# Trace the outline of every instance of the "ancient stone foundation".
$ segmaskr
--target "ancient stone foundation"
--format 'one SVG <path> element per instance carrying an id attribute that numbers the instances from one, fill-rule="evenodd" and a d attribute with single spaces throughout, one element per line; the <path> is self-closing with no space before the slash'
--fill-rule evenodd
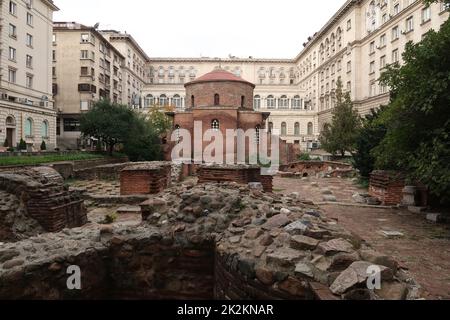
<path id="1" fill-rule="evenodd" d="M 73 192 L 69 193 L 60 174 L 50 167 L 36 167 L 34 168 L 24 169 L 0 174 L 0 189 L 9 194 L 14 195 L 17 202 L 17 207 L 21 207 L 23 212 L 27 217 L 36 220 L 46 231 L 53 232 L 57 232 L 67 228 L 78 227 L 84 225 L 87 221 L 87 217 L 83 199 L 78 194 Z M 4 224 L 1 228 L 8 228 Z"/>
<path id="2" fill-rule="evenodd" d="M 325 175 L 332 177 L 346 177 L 351 176 L 355 174 L 355 172 L 351 165 L 345 163 L 326 161 L 297 161 L 280 167 L 281 175 L 287 177 L 291 176 L 308 177 L 314 177 L 320 174 Z"/>
<path id="3" fill-rule="evenodd" d="M 414 299 L 419 297 L 414 281 L 398 264 L 394 259 L 372 250 L 350 233 L 325 216 L 317 209 L 301 201 L 295 193 L 289 196 L 266 193 L 235 183 L 223 184 L 206 184 L 194 187 L 177 186 L 158 195 L 147 204 L 148 214 L 140 226 L 96 226 L 67 230 L 57 234 L 47 234 L 0 247 L 0 299 L 97 299 L 104 298 L 127 299 L 290 299 Z M 367 267 L 377 265 L 381 271 L 382 290 L 371 291 L 365 286 L 368 275 Z M 82 290 L 67 290 L 67 268 L 72 265 L 80 266 Z"/>
<path id="4" fill-rule="evenodd" d="M 126 166 L 120 173 L 120 185 L 121 195 L 131 195 L 154 194 L 160 193 L 170 185 L 171 178 L 171 164 L 168 162 L 149 162 L 147 163 L 142 163 Z"/>
<path id="5" fill-rule="evenodd" d="M 264 191 L 271 193 L 273 190 L 273 177 L 261 175 L 261 169 L 259 166 L 243 165 L 200 165 L 197 172 L 198 173 L 199 183 L 218 182 L 233 182 L 246 185 L 252 182 L 260 182 L 263 186 Z"/>

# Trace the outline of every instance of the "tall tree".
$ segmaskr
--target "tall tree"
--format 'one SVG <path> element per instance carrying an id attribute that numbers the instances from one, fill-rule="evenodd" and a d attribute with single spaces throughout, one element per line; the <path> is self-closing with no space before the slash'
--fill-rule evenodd
<path id="1" fill-rule="evenodd" d="M 362 127 L 356 140 L 356 145 L 355 147 L 356 151 L 353 156 L 354 165 L 363 177 L 369 177 L 370 173 L 375 169 L 375 158 L 373 155 L 373 151 L 380 143 L 386 135 L 386 125 L 379 120 L 386 108 L 387 107 L 383 106 L 376 110 L 372 109 L 370 114 L 366 115 L 362 121 Z"/>
<path id="2" fill-rule="evenodd" d="M 391 101 L 388 109 L 382 117 L 387 129 L 387 134 L 379 146 L 375 148 L 376 164 L 377 168 L 398 169 L 406 171 L 411 179 L 416 179 L 429 186 L 431 192 L 445 202 L 450 201 L 450 53 L 450 21 L 446 21 L 438 32 L 431 30 L 420 43 L 407 43 L 403 56 L 404 64 L 401 66 L 397 64 L 389 66 L 381 78 L 381 83 L 391 88 Z"/>
<path id="3" fill-rule="evenodd" d="M 112 155 L 115 146 L 125 142 L 129 135 L 129 131 L 133 123 L 135 116 L 134 112 L 124 105 L 115 104 L 105 100 L 101 100 L 96 103 L 90 111 L 82 115 L 80 122 L 80 128 L 83 136 L 88 138 L 93 137 L 97 138 L 108 146 L 109 153 Z"/>
<path id="4" fill-rule="evenodd" d="M 332 121 L 330 125 L 326 125 L 323 130 L 320 139 L 320 141 L 324 150 L 334 155 L 339 153 L 343 158 L 346 152 L 354 153 L 355 147 L 355 143 L 361 123 L 360 117 L 351 100 L 349 92 L 344 93 L 342 89 L 342 82 L 338 79 L 335 95 L 335 107 L 332 112 Z"/>

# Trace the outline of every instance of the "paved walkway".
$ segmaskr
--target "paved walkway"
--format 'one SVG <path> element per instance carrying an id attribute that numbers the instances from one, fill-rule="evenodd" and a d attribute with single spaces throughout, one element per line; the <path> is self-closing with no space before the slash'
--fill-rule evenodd
<path id="1" fill-rule="evenodd" d="M 323 211 L 329 216 L 338 220 L 340 224 L 364 240 L 377 250 L 395 257 L 403 267 L 409 269 L 411 274 L 424 289 L 424 297 L 428 299 L 450 299 L 450 226 L 436 225 L 428 222 L 421 217 L 402 210 L 353 207 L 346 207 L 335 205 L 322 205 Z M 280 178 L 276 177 L 274 181 L 275 191 L 284 193 L 299 192 L 302 198 L 309 199 L 318 202 L 322 201 L 321 189 L 328 188 L 333 192 L 339 202 L 352 202 L 351 198 L 354 193 L 365 191 L 346 179 L 311 179 L 307 181 L 298 179 Z M 405 235 L 401 238 L 389 239 L 378 233 L 382 230 L 387 231 L 399 231 Z M 317 183 L 319 187 L 313 187 L 311 183 Z"/>

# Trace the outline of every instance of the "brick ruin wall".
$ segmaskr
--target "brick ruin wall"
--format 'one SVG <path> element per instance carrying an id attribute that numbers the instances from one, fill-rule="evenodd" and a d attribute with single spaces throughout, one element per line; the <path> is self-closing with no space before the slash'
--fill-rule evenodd
<path id="1" fill-rule="evenodd" d="M 403 190 L 405 186 L 405 180 L 404 176 L 400 174 L 395 172 L 383 171 L 374 171 L 371 175 L 370 179 L 369 188 L 369 195 L 373 197 L 377 198 L 381 201 L 382 205 L 393 206 L 401 204 L 403 200 Z"/>
<path id="2" fill-rule="evenodd" d="M 152 299 L 286 299 L 293 300 L 326 299 L 350 299 L 354 297 L 400 299 L 414 299 L 417 295 L 413 278 L 399 268 L 395 260 L 374 251 L 341 227 L 329 224 L 331 220 L 315 209 L 308 208 L 294 195 L 290 196 L 267 194 L 263 197 L 260 191 L 232 183 L 219 185 L 207 184 L 192 188 L 177 186 L 158 195 L 150 205 L 156 206 L 144 222 L 137 226 L 95 226 L 69 230 L 56 234 L 47 234 L 0 247 L 0 299 Z M 371 293 L 365 286 L 366 268 L 373 264 L 380 265 L 385 291 Z M 72 265 L 78 265 L 82 271 L 81 290 L 68 290 L 66 282 L 68 278 L 67 268 Z"/>
<path id="3" fill-rule="evenodd" d="M 65 188 L 63 179 L 55 170 L 49 167 L 34 167 L 26 170 L 22 169 L 15 172 L 4 173 L 0 174 L 0 189 L 9 194 L 15 195 L 20 203 L 19 206 L 23 206 L 27 216 L 37 221 L 46 231 L 53 232 L 57 232 L 67 228 L 78 227 L 84 225 L 87 221 L 87 214 L 84 205 L 84 201 L 78 193 L 74 192 L 70 192 Z"/>
<path id="4" fill-rule="evenodd" d="M 136 164 L 128 166 L 120 171 L 120 192 L 122 196 L 130 195 L 157 194 L 161 192 L 165 189 L 170 186 L 172 178 L 172 171 L 171 164 L 167 162 L 150 162 L 148 163 Z"/>
<path id="5" fill-rule="evenodd" d="M 233 182 L 246 185 L 252 182 L 259 182 L 263 185 L 263 190 L 270 193 L 273 192 L 273 177 L 269 176 L 261 175 L 261 168 L 257 167 L 247 166 L 213 166 L 203 165 L 198 167 L 197 173 L 199 178 L 198 183 L 219 182 L 217 183 L 226 182 Z"/>

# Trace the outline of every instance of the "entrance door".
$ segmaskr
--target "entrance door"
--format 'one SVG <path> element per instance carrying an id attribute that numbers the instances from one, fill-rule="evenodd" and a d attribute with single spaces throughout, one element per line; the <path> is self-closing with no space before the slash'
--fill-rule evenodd
<path id="1" fill-rule="evenodd" d="M 6 136 L 8 147 L 14 147 L 15 139 L 15 129 L 13 128 L 7 128 L 6 131 Z"/>

